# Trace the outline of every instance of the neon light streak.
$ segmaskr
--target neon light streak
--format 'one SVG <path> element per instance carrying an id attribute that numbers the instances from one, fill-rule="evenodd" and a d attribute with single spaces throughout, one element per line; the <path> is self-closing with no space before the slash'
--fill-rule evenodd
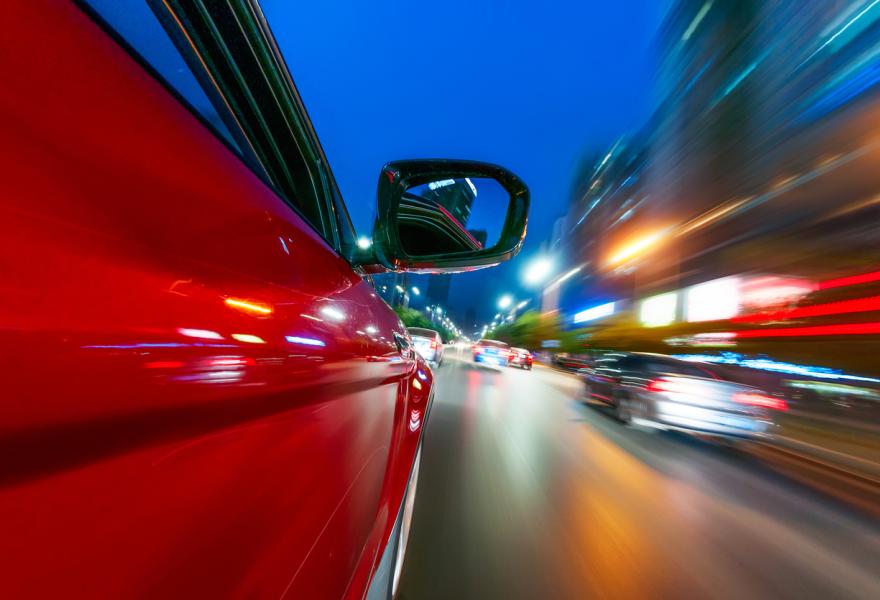
<path id="1" fill-rule="evenodd" d="M 748 330 L 735 332 L 737 339 L 776 337 L 795 337 L 841 335 L 859 335 L 880 334 L 880 322 L 869 322 L 865 323 L 857 323 L 833 325 L 800 327 L 788 328 Z"/>
<path id="2" fill-rule="evenodd" d="M 873 282 L 880 281 L 880 271 L 876 271 L 872 272 L 851 276 L 828 280 L 818 283 L 818 289 L 822 290 L 827 289 L 856 285 Z"/>
<path id="3" fill-rule="evenodd" d="M 755 323 L 821 316 L 876 311 L 880 311 L 880 296 L 873 296 L 864 298 L 825 304 L 809 306 L 763 314 L 751 314 L 733 318 L 733 322 Z"/>

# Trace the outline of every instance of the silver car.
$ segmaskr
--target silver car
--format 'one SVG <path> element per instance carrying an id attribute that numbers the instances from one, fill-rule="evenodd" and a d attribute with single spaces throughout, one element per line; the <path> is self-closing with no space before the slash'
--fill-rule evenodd
<path id="1" fill-rule="evenodd" d="M 579 371 L 585 386 L 585 401 L 611 406 L 620 422 L 727 437 L 763 437 L 772 434 L 774 426 L 774 413 L 788 409 L 784 399 L 767 395 L 758 388 L 731 381 L 710 365 L 685 361 L 662 355 L 642 353 L 609 353 L 595 360 L 592 365 Z"/>
<path id="2" fill-rule="evenodd" d="M 415 349 L 424 360 L 435 366 L 440 366 L 443 361 L 443 350 L 444 348 L 441 336 L 438 332 L 427 328 L 407 327 Z"/>

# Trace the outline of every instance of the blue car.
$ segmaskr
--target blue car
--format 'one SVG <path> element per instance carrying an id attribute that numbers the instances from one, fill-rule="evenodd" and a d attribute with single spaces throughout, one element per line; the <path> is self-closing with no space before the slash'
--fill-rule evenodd
<path id="1" fill-rule="evenodd" d="M 499 341 L 482 339 L 473 345 L 473 359 L 475 363 L 484 364 L 500 367 L 507 367 L 510 356 L 510 345 Z"/>

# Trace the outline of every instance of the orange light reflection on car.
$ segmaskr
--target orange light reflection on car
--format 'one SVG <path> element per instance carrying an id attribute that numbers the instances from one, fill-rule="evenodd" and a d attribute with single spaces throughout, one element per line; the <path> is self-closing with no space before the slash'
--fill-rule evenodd
<path id="1" fill-rule="evenodd" d="M 224 299 L 224 303 L 231 308 L 247 313 L 261 315 L 265 316 L 270 315 L 274 312 L 272 307 L 267 304 L 229 297 Z"/>

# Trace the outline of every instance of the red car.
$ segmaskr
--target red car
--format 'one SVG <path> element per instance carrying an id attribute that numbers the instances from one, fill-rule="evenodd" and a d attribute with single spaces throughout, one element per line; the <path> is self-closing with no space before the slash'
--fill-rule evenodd
<path id="1" fill-rule="evenodd" d="M 355 598 L 391 596 L 402 563 L 417 478 L 422 431 L 433 393 L 432 373 L 413 351 L 406 328 L 370 285 L 370 274 L 392 270 L 439 272 L 490 266 L 516 254 L 524 236 L 529 193 L 520 180 L 500 167 L 472 162 L 432 160 L 389 163 L 379 173 L 379 213 L 371 250 L 360 250 L 327 161 L 256 2 L 149 2 L 108 1 L 13 0 L 4 4 L 4 35 L 0 41 L 0 109 L 3 176 L 0 181 L 2 399 L 0 403 L 0 520 L 0 596 L 110 598 Z M 500 240 L 492 247 L 461 252 L 455 240 L 420 236 L 417 224 L 399 223 L 400 197 L 410 186 L 457 177 L 494 178 L 511 194 Z M 411 251 L 416 237 L 423 252 Z"/>
<path id="2" fill-rule="evenodd" d="M 510 366 L 516 366 L 522 369 L 532 370 L 533 356 L 527 349 L 519 348 L 511 348 L 508 364 Z"/>

